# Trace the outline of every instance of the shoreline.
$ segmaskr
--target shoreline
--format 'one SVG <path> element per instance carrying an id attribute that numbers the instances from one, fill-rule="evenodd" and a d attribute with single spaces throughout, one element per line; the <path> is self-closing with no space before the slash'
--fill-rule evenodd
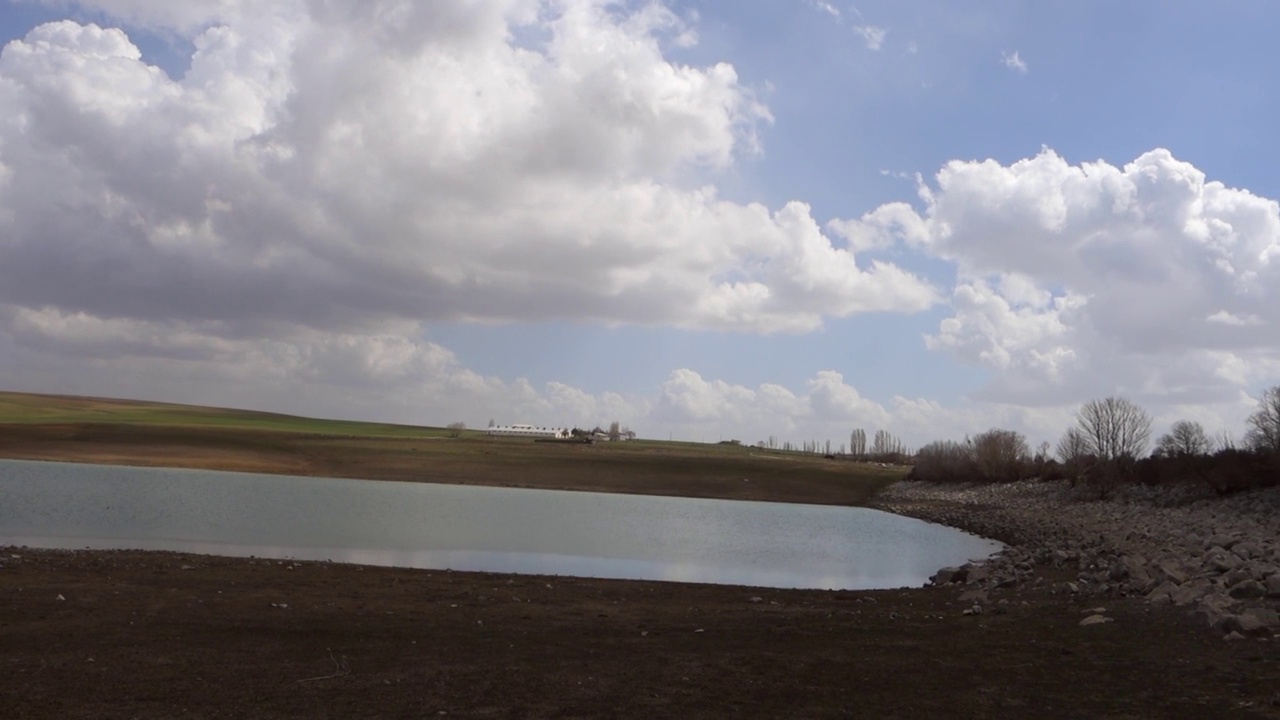
<path id="1" fill-rule="evenodd" d="M 1223 498 L 1192 488 L 1123 487 L 1109 500 L 1090 499 L 1065 481 L 1023 481 L 1005 484 L 951 486 L 903 480 L 882 490 L 869 506 L 971 532 L 1006 543 L 1007 550 L 986 562 L 941 569 L 933 579 L 936 584 L 961 584 L 978 590 L 1039 585 L 1051 593 L 1101 598 L 1136 597 L 1147 603 L 1181 608 L 1209 627 L 1230 639 L 1267 638 L 1280 633 L 1280 488 L 1247 492 Z"/>
<path id="2" fill-rule="evenodd" d="M 0 549 L 0 663 L 11 681 L 0 686 L 0 703 L 14 718 L 247 717 L 671 717 L 1079 718 L 1112 717 L 1280 718 L 1280 642 L 1255 628 L 1210 626 L 1193 605 L 1153 601 L 1132 589 L 1141 568 L 1191 569 L 1152 552 L 1141 567 L 1133 559 L 1140 548 L 1175 546 L 1177 522 L 1205 521 L 1215 533 L 1198 540 L 1259 546 L 1265 563 L 1276 543 L 1246 536 L 1269 529 L 1280 494 L 1211 499 L 1133 496 L 1100 503 L 1076 499 L 1066 485 L 1026 482 L 1004 486 L 946 487 L 903 481 L 890 485 L 864 506 L 991 536 L 1009 547 L 991 561 L 942 570 L 932 586 L 891 590 L 835 591 L 415 569 L 151 551 Z M 1203 571 L 1177 586 L 1192 594 L 1202 585 L 1231 594 L 1226 574 Z M 1231 600 L 1235 624 L 1246 607 L 1272 607 L 1273 600 Z"/>

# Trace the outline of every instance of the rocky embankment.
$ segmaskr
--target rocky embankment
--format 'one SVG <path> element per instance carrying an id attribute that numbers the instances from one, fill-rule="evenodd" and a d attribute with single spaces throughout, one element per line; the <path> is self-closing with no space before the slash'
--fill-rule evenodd
<path id="1" fill-rule="evenodd" d="M 1147 602 L 1184 608 L 1229 638 L 1268 637 L 1280 631 L 1280 487 L 1220 499 L 1191 489 L 1123 488 L 1106 500 L 1088 499 L 1064 481 L 961 486 L 902 481 L 877 496 L 875 507 L 954 527 L 1005 542 L 1009 548 L 989 561 L 942 569 L 933 578 L 933 584 L 965 586 L 967 597 L 985 598 L 990 591 L 1033 589 L 1086 597 L 1142 596 Z"/>

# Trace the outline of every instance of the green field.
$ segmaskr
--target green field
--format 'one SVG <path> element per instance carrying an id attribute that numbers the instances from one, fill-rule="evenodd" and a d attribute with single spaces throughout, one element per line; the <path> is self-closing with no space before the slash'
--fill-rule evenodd
<path id="1" fill-rule="evenodd" d="M 168 466 L 311 476 L 446 483 L 846 505 L 864 504 L 880 489 L 904 476 L 906 469 L 739 445 L 641 440 L 587 444 L 550 444 L 522 438 L 491 438 L 482 431 L 455 432 L 444 428 L 308 418 L 273 413 L 128 400 L 28 394 L 0 392 L 0 458 L 148 466 Z"/>
<path id="2" fill-rule="evenodd" d="M 232 428 L 360 437 L 445 437 L 452 432 L 443 428 L 311 418 L 267 412 L 131 400 L 7 392 L 0 392 L 0 424 L 75 424 L 98 423 L 166 427 Z"/>

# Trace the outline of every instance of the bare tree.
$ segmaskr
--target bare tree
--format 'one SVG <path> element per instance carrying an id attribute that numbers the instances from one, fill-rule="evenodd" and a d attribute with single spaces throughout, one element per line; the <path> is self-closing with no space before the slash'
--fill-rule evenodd
<path id="1" fill-rule="evenodd" d="M 1237 443 L 1234 434 L 1228 429 L 1222 429 L 1214 436 L 1214 448 L 1219 451 L 1230 451 L 1237 449 Z"/>
<path id="2" fill-rule="evenodd" d="M 856 457 L 863 457 L 866 453 L 866 435 L 864 430 L 860 428 L 855 430 L 851 433 L 850 446 L 850 454 Z"/>
<path id="3" fill-rule="evenodd" d="M 964 482 L 974 480 L 977 475 L 974 469 L 973 446 L 971 442 L 960 443 L 948 440 L 929 443 L 921 447 L 916 454 L 911 477 L 928 482 Z"/>
<path id="4" fill-rule="evenodd" d="M 1056 456 L 1064 465 L 1072 465 L 1090 453 L 1088 442 L 1083 433 L 1077 428 L 1073 427 L 1066 430 L 1056 447 Z"/>
<path id="5" fill-rule="evenodd" d="M 1102 460 L 1124 458 L 1135 459 L 1145 451 L 1150 437 L 1151 418 L 1140 407 L 1124 398 L 1110 397 L 1105 399 L 1090 401 L 1083 406 L 1077 416 L 1077 426 L 1085 438 L 1090 453 Z"/>
<path id="6" fill-rule="evenodd" d="M 1248 429 L 1245 438 L 1246 445 L 1250 448 L 1259 451 L 1280 453 L 1280 385 L 1266 389 L 1259 401 L 1259 407 L 1247 420 Z"/>
<path id="7" fill-rule="evenodd" d="M 1202 425 L 1195 421 L 1181 420 L 1174 423 L 1169 432 L 1159 438 L 1156 445 L 1156 454 L 1168 457 L 1191 456 L 1196 456 L 1208 454 L 1212 446 L 1211 442 Z"/>
<path id="8" fill-rule="evenodd" d="M 890 433 L 886 430 L 881 429 L 876 431 L 870 451 L 870 455 L 874 457 L 882 457 L 894 454 L 905 454 L 905 446 Z"/>
<path id="9" fill-rule="evenodd" d="M 1016 431 L 994 428 L 974 437 L 972 441 L 973 457 L 980 472 L 989 480 L 1010 482 L 1019 480 L 1029 454 L 1028 447 L 1024 436 Z"/>
<path id="10" fill-rule="evenodd" d="M 467 428 L 465 422 L 453 422 L 446 427 L 449 431 L 449 436 L 453 438 L 457 438 L 461 436 L 463 431 Z"/>

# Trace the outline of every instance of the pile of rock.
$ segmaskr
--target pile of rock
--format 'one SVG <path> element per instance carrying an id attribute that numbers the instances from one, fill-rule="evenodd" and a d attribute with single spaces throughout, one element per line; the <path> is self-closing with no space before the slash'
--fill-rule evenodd
<path id="1" fill-rule="evenodd" d="M 1227 635 L 1266 636 L 1280 633 L 1280 487 L 1220 499 L 1191 489 L 1127 488 L 1107 500 L 1088 499 L 1065 482 L 1027 481 L 1001 485 L 951 486 L 905 481 L 893 485 L 878 497 L 876 505 L 882 509 L 956 527 L 1007 543 L 1007 549 L 991 559 L 941 570 L 932 578 L 935 584 L 957 583 L 985 589 L 1035 588 L 1085 596 L 1141 596 L 1151 603 L 1189 608 L 1205 623 Z"/>

